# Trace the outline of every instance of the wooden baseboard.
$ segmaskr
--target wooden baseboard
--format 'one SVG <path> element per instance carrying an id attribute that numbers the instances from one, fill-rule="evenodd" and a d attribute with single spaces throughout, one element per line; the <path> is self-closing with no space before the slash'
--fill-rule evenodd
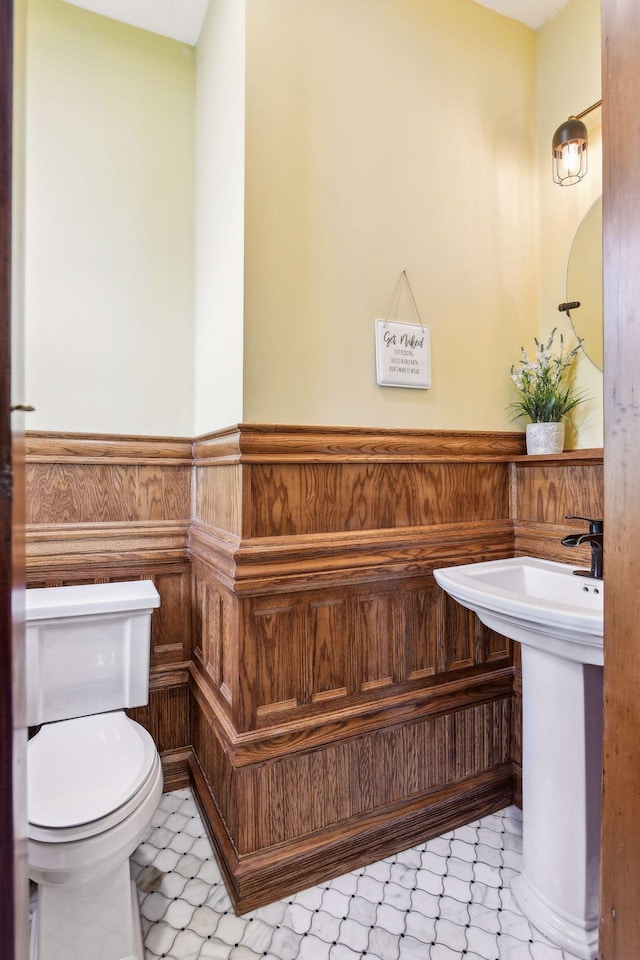
<path id="1" fill-rule="evenodd" d="M 520 764 L 513 762 L 513 803 L 522 810 L 522 768 Z"/>
<path id="2" fill-rule="evenodd" d="M 513 802 L 513 784 L 511 764 L 504 764 L 467 783 L 462 781 L 431 791 L 420 797 L 373 812 L 350 823 L 287 843 L 246 855 L 238 855 L 196 757 L 192 753 L 189 759 L 192 789 L 237 914 L 243 914 L 298 891 L 372 863 L 493 812 Z"/>

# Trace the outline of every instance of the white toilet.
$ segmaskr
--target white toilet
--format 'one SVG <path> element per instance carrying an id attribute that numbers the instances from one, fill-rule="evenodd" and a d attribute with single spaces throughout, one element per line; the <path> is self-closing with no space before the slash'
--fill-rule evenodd
<path id="1" fill-rule="evenodd" d="M 130 875 L 129 857 L 145 835 L 160 799 L 163 784 L 160 758 L 149 732 L 127 717 L 123 709 L 148 703 L 150 624 L 152 610 L 160 605 L 159 595 L 150 580 L 26 590 L 27 723 L 31 726 L 44 724 L 27 746 L 28 796 L 28 855 L 30 876 L 38 883 L 38 906 L 32 927 L 31 960 L 142 960 L 143 953 L 137 893 Z"/>

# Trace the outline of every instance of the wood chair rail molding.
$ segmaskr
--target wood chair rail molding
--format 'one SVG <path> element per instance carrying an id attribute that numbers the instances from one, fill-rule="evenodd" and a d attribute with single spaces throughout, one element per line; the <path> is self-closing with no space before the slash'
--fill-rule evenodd
<path id="1" fill-rule="evenodd" d="M 568 451 L 561 454 L 533 456 L 524 454 L 524 434 L 520 432 L 458 431 L 279 425 L 239 424 L 194 439 L 169 437 L 29 431 L 25 435 L 25 455 L 30 463 L 79 463 L 156 463 L 179 466 L 189 463 L 204 465 L 210 460 L 215 463 L 268 462 L 340 462 L 343 457 L 374 462 L 425 461 L 435 459 L 507 461 L 533 467 L 546 463 L 566 464 L 603 463 L 603 448 Z"/>
<path id="2" fill-rule="evenodd" d="M 185 438 L 174 438 L 96 434 L 45 432 L 30 431 L 25 434 L 25 455 L 29 463 L 101 463 L 124 464 L 129 463 L 144 464 L 148 463 L 168 466 L 189 464 L 192 456 L 192 440 Z"/>
<path id="3" fill-rule="evenodd" d="M 189 543 L 191 557 L 216 576 L 238 596 L 268 594 L 284 589 L 288 592 L 307 589 L 319 585 L 326 587 L 367 581 L 399 579 L 415 573 L 430 573 L 444 562 L 469 562 L 470 553 L 476 552 L 487 559 L 508 556 L 512 550 L 513 530 L 510 520 L 398 528 L 369 531 L 350 531 L 337 534 L 312 534 L 300 536 L 240 539 L 225 537 L 223 532 L 194 521 L 190 526 Z"/>
<path id="4" fill-rule="evenodd" d="M 195 464 L 220 463 L 356 462 L 364 460 L 371 462 L 423 462 L 440 459 L 507 460 L 523 452 L 523 433 L 512 432 L 421 430 L 260 424 L 248 422 L 195 438 L 193 448 Z"/>

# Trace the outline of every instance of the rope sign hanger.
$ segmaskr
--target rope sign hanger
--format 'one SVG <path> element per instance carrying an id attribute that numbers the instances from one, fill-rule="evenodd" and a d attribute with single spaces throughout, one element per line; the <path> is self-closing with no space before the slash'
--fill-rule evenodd
<path id="1" fill-rule="evenodd" d="M 403 281 L 405 282 L 410 295 L 414 310 L 420 326 L 424 331 L 424 326 L 422 322 L 414 294 L 409 281 L 406 269 L 404 269 L 399 276 L 395 289 L 385 315 L 385 322 L 391 322 L 390 317 L 401 288 Z"/>
<path id="2" fill-rule="evenodd" d="M 403 270 L 399 277 L 384 319 L 375 321 L 376 366 L 376 376 L 378 385 L 419 389 L 428 389 L 431 385 L 429 330 L 422 321 L 406 270 Z M 419 324 L 393 321 L 389 318 L 396 305 L 403 281 L 406 285 Z"/>

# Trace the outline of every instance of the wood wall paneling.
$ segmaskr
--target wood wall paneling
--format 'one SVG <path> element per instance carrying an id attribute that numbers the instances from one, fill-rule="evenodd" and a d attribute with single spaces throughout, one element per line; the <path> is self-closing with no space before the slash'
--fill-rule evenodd
<path id="1" fill-rule="evenodd" d="M 237 537 L 246 535 L 243 529 L 243 495 L 245 483 L 244 469 L 241 465 L 225 463 L 211 466 L 196 460 L 194 475 L 194 514 L 202 524 L 216 531 L 222 531 Z"/>
<path id="2" fill-rule="evenodd" d="M 211 684 L 211 689 L 221 696 L 226 705 L 225 709 L 231 708 L 237 703 L 239 678 L 238 647 L 235 638 L 237 634 L 238 605 L 234 595 L 212 577 L 209 569 L 194 561 L 192 565 L 192 575 L 194 603 L 194 658 L 203 668 Z"/>
<path id="3" fill-rule="evenodd" d="M 589 568 L 591 559 L 590 547 L 564 548 L 560 542 L 564 534 L 587 528 L 583 522 L 565 520 L 567 514 L 592 518 L 602 518 L 604 514 L 603 458 L 601 450 L 576 451 L 575 456 L 564 454 L 555 463 L 546 458 L 535 457 L 514 462 L 513 469 L 514 473 L 512 491 L 512 514 L 514 522 L 514 550 L 516 555 L 531 555 Z"/>
<path id="4" fill-rule="evenodd" d="M 192 657 L 192 632 L 191 567 L 187 555 L 190 502 L 191 442 L 160 438 L 65 436 L 52 434 L 29 434 L 26 441 L 27 555 L 27 586 L 56 586 L 140 579 L 152 579 L 160 595 L 160 606 L 151 617 L 149 704 L 130 713 L 151 732 L 164 760 L 166 782 L 173 785 L 188 783 L 187 757 L 178 755 L 190 745 L 189 664 Z"/>
<path id="5" fill-rule="evenodd" d="M 562 464 L 544 464 L 537 466 L 516 463 L 518 477 L 517 487 L 518 493 L 516 518 L 547 523 L 563 524 L 568 513 L 580 516 L 604 517 L 602 455 L 596 462 L 573 465 L 569 468 Z"/>
<path id="6" fill-rule="evenodd" d="M 35 584 L 151 576 L 163 601 L 153 622 L 150 702 L 134 714 L 151 731 L 163 754 L 166 782 L 173 786 L 191 780 L 234 900 L 242 911 L 397 850 L 510 802 L 519 789 L 520 753 L 517 657 L 509 642 L 483 627 L 474 616 L 442 593 L 433 580 L 433 567 L 510 556 L 525 543 L 548 555 L 565 530 L 561 501 L 570 495 L 586 512 L 598 503 L 601 482 L 596 455 L 545 463 L 522 458 L 522 435 L 241 426 L 193 442 L 136 438 L 30 437 L 29 578 Z"/>
<path id="7" fill-rule="evenodd" d="M 188 466 L 172 467 L 130 465 L 126 464 L 70 464 L 34 463 L 27 460 L 27 523 L 67 523 L 128 522 L 139 520 L 150 520 L 154 521 L 188 519 L 189 502 L 190 470 Z"/>
<path id="8" fill-rule="evenodd" d="M 507 463 L 385 463 L 257 464 L 251 468 L 251 504 L 250 535 L 254 537 L 270 537 L 358 530 L 369 530 L 498 519 L 508 516 L 509 490 L 509 472 Z"/>
<path id="9" fill-rule="evenodd" d="M 394 640 L 396 635 L 394 628 L 394 599 L 393 592 L 386 590 L 361 594 L 353 600 L 353 634 L 356 650 L 354 661 L 356 668 L 355 684 L 357 689 L 366 692 L 388 688 L 401 675 L 398 663 L 400 658 L 395 650 Z"/>

